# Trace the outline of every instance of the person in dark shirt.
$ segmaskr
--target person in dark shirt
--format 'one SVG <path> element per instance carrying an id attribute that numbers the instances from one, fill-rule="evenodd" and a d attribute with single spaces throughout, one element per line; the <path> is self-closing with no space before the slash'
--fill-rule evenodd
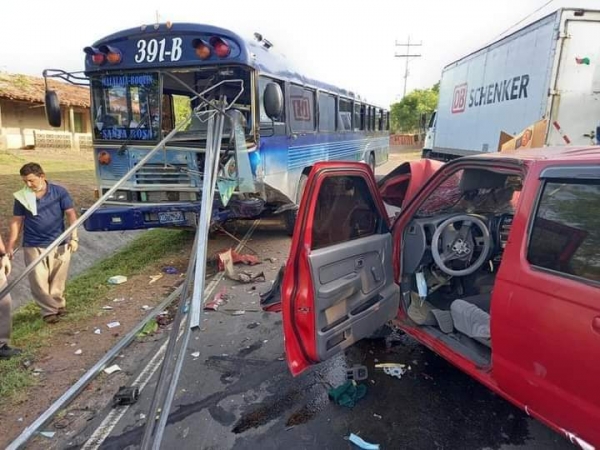
<path id="1" fill-rule="evenodd" d="M 26 188 L 16 192 L 10 229 L 10 236 L 6 251 L 12 257 L 21 228 L 23 229 L 23 240 L 22 245 L 26 266 L 31 263 L 65 231 L 65 215 L 70 226 L 77 218 L 72 199 L 66 189 L 61 186 L 48 182 L 41 166 L 36 163 L 27 163 L 19 171 Z M 64 294 L 71 254 L 77 250 L 78 246 L 77 230 L 74 230 L 70 238 L 66 239 L 39 263 L 29 275 L 29 279 L 32 295 L 41 309 L 44 322 L 55 324 L 66 311 L 66 301 Z"/>

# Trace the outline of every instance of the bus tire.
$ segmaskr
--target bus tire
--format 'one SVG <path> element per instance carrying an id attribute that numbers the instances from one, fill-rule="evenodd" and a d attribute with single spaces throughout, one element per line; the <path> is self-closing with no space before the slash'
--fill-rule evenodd
<path id="1" fill-rule="evenodd" d="M 373 152 L 370 152 L 369 155 L 368 160 L 368 164 L 371 168 L 373 172 L 375 174 L 376 162 L 375 156 Z"/>
<path id="2" fill-rule="evenodd" d="M 284 212 L 284 220 L 286 231 L 289 236 L 292 236 L 293 234 L 298 214 L 298 209 L 297 209 Z M 308 174 L 302 174 L 299 181 L 297 193 L 296 198 L 296 203 L 299 207 L 306 184 L 308 178 Z"/>

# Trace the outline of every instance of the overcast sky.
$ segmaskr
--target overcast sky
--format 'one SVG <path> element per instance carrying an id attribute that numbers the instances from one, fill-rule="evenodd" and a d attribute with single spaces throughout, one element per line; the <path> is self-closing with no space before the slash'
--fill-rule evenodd
<path id="1" fill-rule="evenodd" d="M 544 4 L 548 0 L 386 0 L 204 0 L 198 3 L 191 0 L 152 0 L 138 1 L 116 0 L 3 0 L 0 12 L 0 70 L 12 72 L 39 75 L 44 68 L 83 69 L 83 48 L 102 37 L 122 29 L 153 23 L 158 9 L 161 21 L 206 23 L 231 29 L 246 36 L 258 31 L 308 75 L 355 91 L 373 102 L 386 106 L 400 98 L 403 88 L 404 60 L 393 55 L 406 49 L 394 47 L 396 41 L 405 42 L 410 34 L 412 42 L 423 42 L 422 48 L 412 48 L 423 56 L 411 61 L 408 90 L 428 87 L 438 81 L 443 66 L 486 44 Z M 530 22 L 562 6 L 583 7 L 600 9 L 600 0 L 555 0 L 514 29 Z"/>

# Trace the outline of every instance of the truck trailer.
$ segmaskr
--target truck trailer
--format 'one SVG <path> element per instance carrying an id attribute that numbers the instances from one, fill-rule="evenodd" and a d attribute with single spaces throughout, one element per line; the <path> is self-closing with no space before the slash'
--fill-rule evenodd
<path id="1" fill-rule="evenodd" d="M 430 120 L 423 149 L 423 156 L 444 161 L 471 154 L 498 152 L 508 136 L 517 135 L 528 127 L 544 126 L 539 132 L 538 145 L 597 145 L 600 131 L 600 11 L 579 9 L 559 9 L 554 12 L 493 43 L 478 50 L 448 65 L 443 69 L 437 110 Z"/>

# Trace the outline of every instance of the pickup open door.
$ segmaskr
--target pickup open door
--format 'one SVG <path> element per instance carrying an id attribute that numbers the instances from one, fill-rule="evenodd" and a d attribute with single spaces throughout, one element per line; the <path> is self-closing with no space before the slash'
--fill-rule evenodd
<path id="1" fill-rule="evenodd" d="M 325 360 L 371 334 L 397 314 L 399 303 L 399 288 L 393 280 L 393 244 L 386 213 L 371 170 L 366 164 L 346 162 L 324 162 L 313 165 L 301 203 L 282 285 L 282 307 L 287 363 L 293 375 L 297 375 L 311 365 Z"/>

